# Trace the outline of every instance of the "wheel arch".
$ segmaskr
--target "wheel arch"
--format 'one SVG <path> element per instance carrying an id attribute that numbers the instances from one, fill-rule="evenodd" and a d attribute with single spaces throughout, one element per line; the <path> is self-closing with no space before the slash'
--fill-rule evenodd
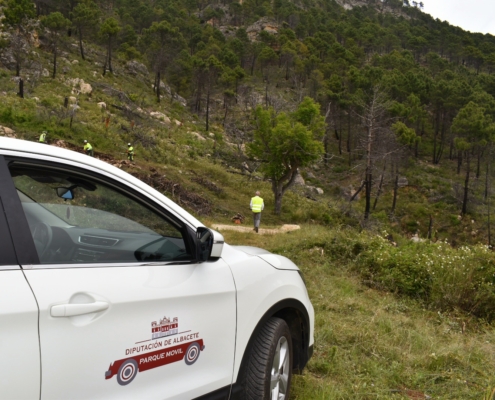
<path id="1" fill-rule="evenodd" d="M 293 373 L 301 373 L 309 359 L 308 355 L 310 334 L 310 325 L 309 316 L 305 306 L 299 301 L 295 299 L 285 299 L 271 306 L 260 319 L 252 333 L 244 352 L 237 377 L 236 383 L 232 386 L 231 399 L 242 399 L 242 392 L 244 385 L 244 380 L 249 359 L 255 339 L 264 325 L 270 318 L 275 317 L 283 319 L 287 324 L 291 332 L 293 352 Z"/>

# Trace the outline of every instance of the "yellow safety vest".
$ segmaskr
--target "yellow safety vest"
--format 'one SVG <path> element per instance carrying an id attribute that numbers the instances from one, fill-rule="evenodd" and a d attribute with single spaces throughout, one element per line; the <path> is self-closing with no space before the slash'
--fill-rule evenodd
<path id="1" fill-rule="evenodd" d="M 84 150 L 86 151 L 88 150 L 92 150 L 92 147 L 90 143 L 86 143 L 84 146 Z"/>
<path id="2" fill-rule="evenodd" d="M 133 147 L 132 146 L 128 148 L 128 153 L 133 153 L 134 151 Z"/>
<path id="3" fill-rule="evenodd" d="M 45 142 L 46 140 L 46 133 L 42 133 L 39 138 L 39 142 Z"/>
<path id="4" fill-rule="evenodd" d="M 263 199 L 261 197 L 257 196 L 256 196 L 251 199 L 252 207 L 252 212 L 255 213 L 260 213 L 262 210 L 263 203 Z"/>

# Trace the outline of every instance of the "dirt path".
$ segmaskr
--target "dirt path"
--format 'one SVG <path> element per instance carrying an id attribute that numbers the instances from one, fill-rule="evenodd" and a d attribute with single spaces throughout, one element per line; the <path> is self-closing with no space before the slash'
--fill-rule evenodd
<path id="1" fill-rule="evenodd" d="M 275 234 L 284 233 L 300 229 L 300 225 L 293 225 L 285 224 L 279 228 L 271 229 L 259 228 L 259 234 Z M 230 225 L 218 224 L 212 224 L 212 228 L 219 231 L 224 230 L 233 230 L 243 232 L 250 232 L 254 233 L 252 226 L 243 226 L 234 224 Z"/>

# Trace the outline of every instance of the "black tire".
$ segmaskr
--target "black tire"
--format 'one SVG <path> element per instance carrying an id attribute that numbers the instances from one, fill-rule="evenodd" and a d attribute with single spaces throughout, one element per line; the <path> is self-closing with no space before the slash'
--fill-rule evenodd
<path id="1" fill-rule="evenodd" d="M 184 359 L 186 364 L 190 365 L 194 364 L 199 357 L 200 353 L 200 348 L 199 343 L 195 342 L 191 344 L 190 344 L 186 352 Z"/>
<path id="2" fill-rule="evenodd" d="M 138 366 L 137 362 L 133 359 L 128 359 L 121 365 L 118 371 L 117 378 L 118 383 L 123 386 L 129 384 L 134 379 L 137 374 L 138 370 Z"/>
<path id="3" fill-rule="evenodd" d="M 259 333 L 254 342 L 246 372 L 245 389 L 245 400 L 288 400 L 289 396 L 293 362 L 293 352 L 291 334 L 288 326 L 284 320 L 273 317 L 268 320 Z"/>

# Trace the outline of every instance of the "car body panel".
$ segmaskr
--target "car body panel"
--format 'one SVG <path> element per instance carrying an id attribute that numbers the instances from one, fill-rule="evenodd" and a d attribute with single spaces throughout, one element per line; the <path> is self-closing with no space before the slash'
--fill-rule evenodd
<path id="1" fill-rule="evenodd" d="M 0 398 L 12 400 L 21 399 L 39 399 L 40 393 L 40 359 L 38 329 L 38 308 L 34 297 L 21 270 L 2 270 L 3 265 L 0 269 L 0 357 L 2 361 L 0 365 Z"/>
<path id="2" fill-rule="evenodd" d="M 41 266 L 25 271 L 27 278 L 38 300 L 40 311 L 40 321 L 41 351 L 43 363 L 43 387 L 41 399 L 58 399 L 71 392 L 70 399 L 92 399 L 96 398 L 117 399 L 156 398 L 158 393 L 167 393 L 167 398 L 193 398 L 231 383 L 234 353 L 236 312 L 235 305 L 235 290 L 230 270 L 223 260 L 198 264 L 85 268 L 83 264 L 75 268 L 49 268 L 44 270 Z M 133 382 L 124 388 L 115 381 L 105 380 L 103 375 L 110 363 L 128 356 L 135 356 L 172 346 L 185 334 L 194 334 L 209 346 L 194 365 L 190 366 L 183 363 L 175 363 L 159 367 L 137 376 Z M 89 304 L 94 302 L 105 302 L 110 306 L 103 311 L 70 317 L 52 317 L 51 307 L 62 304 Z M 152 339 L 152 324 L 165 316 L 178 319 L 179 327 L 177 334 L 159 338 Z"/>
<path id="3" fill-rule="evenodd" d="M 239 371 L 244 350 L 247 346 L 253 331 L 268 309 L 282 300 L 295 299 L 301 302 L 307 310 L 309 318 L 310 329 L 309 346 L 314 344 L 314 311 L 303 282 L 296 270 L 278 270 L 266 261 L 260 262 L 258 256 L 251 256 L 243 252 L 239 252 L 236 247 L 225 244 L 222 258 L 230 265 L 236 283 L 238 318 L 236 349 L 236 356 L 234 374 L 235 378 Z"/>

